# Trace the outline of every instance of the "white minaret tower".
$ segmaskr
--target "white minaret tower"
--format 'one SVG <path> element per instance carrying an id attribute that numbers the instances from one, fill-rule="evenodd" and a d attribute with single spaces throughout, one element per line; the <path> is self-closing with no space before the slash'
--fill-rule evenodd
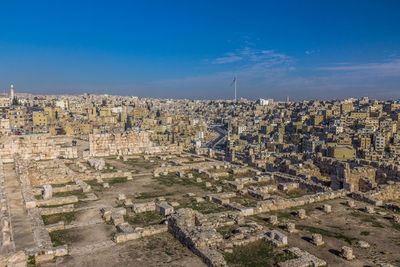
<path id="1" fill-rule="evenodd" d="M 14 87 L 15 86 L 11 85 L 10 90 L 10 99 L 13 100 L 14 98 Z"/>

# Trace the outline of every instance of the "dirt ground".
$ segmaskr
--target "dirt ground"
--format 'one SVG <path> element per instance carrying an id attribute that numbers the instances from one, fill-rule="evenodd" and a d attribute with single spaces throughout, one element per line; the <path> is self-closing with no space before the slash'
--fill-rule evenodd
<path id="1" fill-rule="evenodd" d="M 262 219 L 272 214 L 277 215 L 280 223 L 295 222 L 298 233 L 288 234 L 289 246 L 295 246 L 305 250 L 328 262 L 328 266 L 375 266 L 379 263 L 390 263 L 396 266 L 400 266 L 400 230 L 393 227 L 392 222 L 389 218 L 391 213 L 390 211 L 376 208 L 375 211 L 382 211 L 387 213 L 386 215 L 368 214 L 362 210 L 366 205 L 366 203 L 355 201 L 357 207 L 351 208 L 344 205 L 345 199 L 334 200 L 317 203 L 285 211 L 276 212 L 253 217 L 256 222 L 261 223 L 270 228 L 275 228 Z M 337 256 L 342 246 L 348 246 L 353 248 L 353 253 L 357 259 L 351 261 L 347 261 Z M 310 243 L 311 233 L 320 233 L 325 243 L 323 246 L 316 246 Z M 300 219 L 291 213 L 300 208 L 305 209 L 308 217 L 305 219 Z M 365 241 L 371 245 L 370 248 L 360 248 L 356 246 L 356 242 L 360 240 Z M 327 214 L 319 208 L 324 204 L 328 204 L 332 206 L 332 213 Z"/>
<path id="2" fill-rule="evenodd" d="M 76 251 L 94 244 L 109 242 L 117 231 L 113 225 L 105 223 L 100 214 L 100 207 L 116 207 L 122 204 L 117 201 L 118 194 L 123 193 L 134 201 L 139 202 L 146 202 L 162 196 L 171 201 L 177 201 L 184 206 L 188 204 L 187 192 L 201 196 L 211 192 L 196 184 L 185 185 L 181 184 L 171 185 L 161 182 L 153 177 L 152 171 L 166 161 L 154 158 L 150 158 L 155 162 L 144 161 L 143 157 L 125 162 L 112 157 L 105 158 L 107 166 L 112 166 L 114 170 L 131 171 L 134 175 L 133 180 L 112 184 L 108 190 L 99 185 L 92 186 L 93 192 L 99 199 L 92 201 L 81 201 L 75 204 L 76 210 L 74 219 L 68 225 L 72 228 L 61 231 L 63 241 L 73 253 L 69 256 L 58 258 L 53 262 L 42 266 L 205 266 L 201 260 L 168 233 L 161 234 L 151 237 L 98 249 L 92 252 L 80 254 Z M 148 225 L 138 220 L 134 227 L 143 227 Z M 127 216 L 137 216 L 131 210 L 127 208 Z M 73 170 L 78 169 L 74 163 L 67 166 Z"/>
<path id="3" fill-rule="evenodd" d="M 246 221 L 254 221 L 270 229 L 276 228 L 285 233 L 279 226 L 272 226 L 264 219 L 270 215 L 275 214 L 282 225 L 287 222 L 295 222 L 298 233 L 288 234 L 289 247 L 295 246 L 307 251 L 316 256 L 327 261 L 328 266 L 375 266 L 379 263 L 390 263 L 396 266 L 400 266 L 400 227 L 390 220 L 391 211 L 377 208 L 375 210 L 386 214 L 368 214 L 362 210 L 367 204 L 355 200 L 356 208 L 350 208 L 344 205 L 346 199 L 342 198 L 292 209 L 246 217 Z M 203 196 L 215 192 L 205 187 L 204 183 L 198 183 L 172 174 L 158 178 L 153 177 L 152 173 L 154 169 L 162 164 L 170 164 L 168 160 L 164 161 L 154 157 L 147 162 L 142 156 L 125 162 L 114 157 L 105 158 L 107 166 L 114 168 L 106 171 L 111 172 L 118 170 L 131 171 L 134 175 L 133 180 L 114 183 L 107 189 L 92 183 L 93 193 L 99 198 L 94 201 L 81 201 L 74 205 L 77 210 L 75 219 L 70 222 L 71 227 L 65 231 L 63 236 L 71 251 L 76 251 L 96 243 L 109 242 L 117 231 L 114 226 L 103 221 L 100 212 L 100 207 L 116 207 L 122 205 L 117 200 L 118 194 L 123 193 L 134 202 L 147 202 L 163 196 L 167 201 L 177 201 L 181 207 L 189 207 L 205 213 L 218 212 L 228 209 L 222 206 L 211 202 L 197 203 L 188 197 L 188 193 L 193 193 L 197 196 Z M 168 233 L 161 234 L 121 244 L 114 244 L 84 253 L 72 253 L 68 256 L 60 258 L 42 266 L 205 266 L 201 260 Z M 127 208 L 127 217 L 134 227 L 144 227 L 151 223 L 158 223 L 164 219 L 154 212 L 144 214 L 139 218 Z M 338 253 L 342 246 L 352 246 L 356 259 L 352 261 L 347 261 L 339 257 Z M 321 233 L 325 244 L 318 247 L 310 243 L 312 233 Z M 222 186 L 224 191 L 234 191 L 231 187 L 216 181 L 196 175 L 214 186 Z M 289 193 L 280 193 L 282 197 L 290 198 L 312 193 L 300 190 Z M 232 199 L 244 205 L 252 205 L 257 201 L 248 196 L 241 199 Z M 292 213 L 301 208 L 306 209 L 307 219 L 299 219 Z M 332 204 L 332 213 L 327 214 L 319 208 L 324 204 Z M 371 244 L 370 248 L 360 248 L 355 245 L 360 239 Z M 87 142 L 79 140 L 78 145 L 81 154 L 85 148 Z M 75 169 L 75 164 L 70 164 L 70 168 Z"/>
<path id="4" fill-rule="evenodd" d="M 155 236 L 125 243 L 102 249 L 97 250 L 87 254 L 69 256 L 56 259 L 56 263 L 50 263 L 43 265 L 44 267 L 51 266 L 63 266 L 67 267 L 84 266 L 108 267 L 113 266 L 136 266 L 140 267 L 147 266 L 191 266 L 195 267 L 206 266 L 201 260 L 168 233 L 164 233 Z"/>

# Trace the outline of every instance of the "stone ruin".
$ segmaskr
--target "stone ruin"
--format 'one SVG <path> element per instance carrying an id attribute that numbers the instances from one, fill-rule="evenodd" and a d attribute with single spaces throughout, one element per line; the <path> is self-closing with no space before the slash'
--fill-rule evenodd
<path id="1" fill-rule="evenodd" d="M 169 203 L 165 201 L 150 201 L 152 202 L 138 203 L 133 203 L 131 208 L 133 212 L 138 213 L 140 213 L 152 211 L 156 211 L 160 213 L 161 215 L 165 216 L 169 215 L 174 212 L 174 210 L 173 206 Z"/>
<path id="2" fill-rule="evenodd" d="M 314 233 L 313 235 L 312 233 L 312 238 L 311 243 L 312 243 L 317 246 L 320 246 L 324 244 L 324 242 L 322 238 L 322 235 L 320 234 Z"/>
<path id="3" fill-rule="evenodd" d="M 347 260 L 352 260 L 356 257 L 353 255 L 353 251 L 352 248 L 345 246 L 344 245 L 341 249 L 340 254 L 340 256 Z"/>
<path id="4" fill-rule="evenodd" d="M 338 162 L 335 171 L 331 176 L 331 187 L 335 190 L 339 189 L 344 188 L 350 191 L 367 191 L 377 186 L 376 181 L 375 183 L 376 169 L 369 166 L 363 166 L 351 167 L 349 163 Z"/>
<path id="5" fill-rule="evenodd" d="M 102 158 L 91 158 L 88 160 L 88 164 L 96 170 L 103 170 L 105 167 L 105 160 Z"/>
<path id="6" fill-rule="evenodd" d="M 278 247 L 282 247 L 288 245 L 288 239 L 286 235 L 277 230 L 273 230 L 271 231 L 266 233 L 267 236 L 266 239 L 271 242 L 274 246 Z"/>
<path id="7" fill-rule="evenodd" d="M 138 131 L 129 131 L 131 132 L 99 133 L 94 133 L 89 135 L 89 144 L 90 156 L 94 157 L 117 156 L 121 156 L 138 154 L 142 153 L 149 154 L 165 152 L 174 152 L 181 151 L 181 148 L 174 145 L 166 146 L 156 146 L 151 142 L 149 137 L 149 133 L 144 131 L 136 132 Z"/>
<path id="8" fill-rule="evenodd" d="M 183 244 L 193 251 L 193 253 L 199 256 L 209 266 L 227 266 L 223 254 L 219 251 L 232 252 L 233 246 L 242 246 L 258 240 L 263 240 L 277 247 L 285 247 L 288 243 L 288 239 L 286 235 L 277 230 L 268 231 L 261 226 L 254 222 L 246 223 L 242 220 L 240 215 L 236 213 L 220 213 L 205 215 L 191 209 L 178 209 L 168 218 L 168 231 Z M 297 248 L 292 248 L 288 250 L 297 257 L 296 258 L 279 264 L 279 266 L 321 266 L 326 265 L 326 262 L 308 253 Z M 227 239 L 223 239 L 222 235 L 216 231 L 215 227 L 221 227 L 225 225 L 233 225 L 234 223 L 239 225 Z"/>
<path id="9" fill-rule="evenodd" d="M 400 199 L 400 182 L 392 182 L 392 181 L 387 184 L 380 185 L 374 189 L 367 192 L 362 192 L 358 191 L 356 192 L 352 192 L 351 197 L 357 200 L 363 201 L 372 204 L 376 206 L 383 206 L 385 201 L 389 201 L 396 200 Z"/>
<path id="10" fill-rule="evenodd" d="M 202 258 L 204 262 L 210 266 L 227 266 L 224 257 L 217 249 L 222 248 L 224 241 L 222 235 L 215 230 L 212 226 L 199 224 L 199 219 L 204 216 L 200 213 L 190 209 L 178 209 L 168 220 L 168 228 L 169 232 L 183 244 L 189 248 L 193 253 Z"/>
<path id="11" fill-rule="evenodd" d="M 360 159 L 349 160 L 345 162 L 337 160 L 333 158 L 324 157 L 316 155 L 312 155 L 310 159 L 314 161 L 313 162 L 321 171 L 324 174 L 331 177 L 331 187 L 335 190 L 343 188 L 350 191 L 357 191 L 366 192 L 375 188 L 379 185 L 388 183 L 389 181 L 400 182 L 400 167 L 398 164 L 385 162 L 371 161 Z"/>
<path id="12" fill-rule="evenodd" d="M 291 248 L 287 249 L 288 252 L 294 254 L 297 258 L 289 260 L 284 262 L 278 263 L 279 267 L 300 267 L 313 266 L 317 267 L 320 266 L 325 266 L 328 264 L 323 260 L 322 260 L 307 252 L 296 247 Z"/>
<path id="13" fill-rule="evenodd" d="M 12 162 L 15 154 L 19 154 L 22 159 L 46 160 L 60 158 L 60 157 L 67 158 L 78 158 L 77 147 L 72 145 L 68 146 L 59 144 L 53 138 L 49 138 L 49 136 L 43 135 L 28 135 L 26 136 L 4 136 L 0 138 L 0 159 L 4 162 Z"/>

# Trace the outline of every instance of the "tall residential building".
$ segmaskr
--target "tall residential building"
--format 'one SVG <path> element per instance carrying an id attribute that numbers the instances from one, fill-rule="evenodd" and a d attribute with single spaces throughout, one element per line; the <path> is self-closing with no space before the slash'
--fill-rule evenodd
<path id="1" fill-rule="evenodd" d="M 12 99 L 13 100 L 15 96 L 14 95 L 14 87 L 15 86 L 11 85 L 10 90 L 10 98 L 12 103 Z"/>
<path id="2" fill-rule="evenodd" d="M 378 135 L 375 135 L 375 150 L 378 152 L 383 152 L 385 147 L 385 137 L 380 134 L 376 134 Z"/>

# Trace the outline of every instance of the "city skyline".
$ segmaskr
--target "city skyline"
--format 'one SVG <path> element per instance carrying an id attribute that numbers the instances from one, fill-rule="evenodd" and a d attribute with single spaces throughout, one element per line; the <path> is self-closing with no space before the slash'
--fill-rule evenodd
<path id="1" fill-rule="evenodd" d="M 200 4 L 183 2 L 165 3 L 158 1 L 147 3 L 135 3 L 121 2 L 117 5 L 110 6 L 103 2 L 90 3 L 70 2 L 63 4 L 40 1 L 33 4 L 26 0 L 15 3 L 1 3 L 2 10 L 0 36 L 0 85 L 2 91 L 14 83 L 17 92 L 40 94 L 77 94 L 88 93 L 170 98 L 207 99 L 234 99 L 234 89 L 230 84 L 236 74 L 238 81 L 237 95 L 248 99 L 267 98 L 283 100 L 289 95 L 292 100 L 344 98 L 366 96 L 379 99 L 394 99 L 400 97 L 399 85 L 400 77 L 400 37 L 396 34 L 400 23 L 396 13 L 400 4 L 394 1 L 348 1 L 327 2 L 309 1 L 305 3 L 253 1 L 245 5 L 238 1 L 213 3 L 204 1 Z"/>

